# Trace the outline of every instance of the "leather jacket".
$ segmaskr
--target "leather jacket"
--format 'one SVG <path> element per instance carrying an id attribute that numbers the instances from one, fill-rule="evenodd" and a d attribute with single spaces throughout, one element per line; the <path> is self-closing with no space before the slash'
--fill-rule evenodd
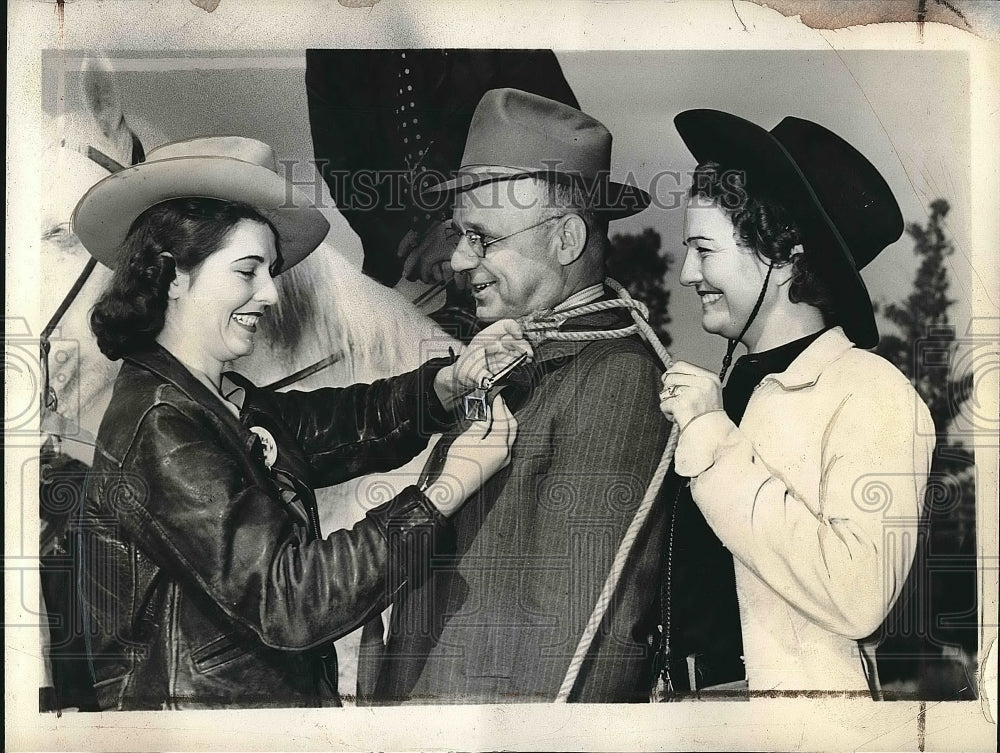
<path id="1" fill-rule="evenodd" d="M 430 362 L 411 373 L 367 385 L 283 393 L 262 391 L 237 374 L 226 375 L 247 391 L 239 419 L 171 354 L 159 346 L 125 359 L 101 425 L 78 528 L 85 632 L 93 681 L 101 709 L 339 705 L 332 641 L 356 628 L 384 606 L 408 576 L 399 563 L 414 562 L 447 522 L 414 485 L 372 511 L 351 529 L 320 537 L 313 489 L 403 464 L 424 449 L 430 436 L 452 423 L 432 389 L 434 373 L 448 360 Z M 259 438 L 249 427 L 264 427 L 275 439 L 279 453 L 271 468 L 265 466 Z"/>

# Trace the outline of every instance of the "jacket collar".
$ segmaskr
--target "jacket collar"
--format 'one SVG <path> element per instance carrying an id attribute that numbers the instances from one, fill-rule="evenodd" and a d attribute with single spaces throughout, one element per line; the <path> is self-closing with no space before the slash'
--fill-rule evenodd
<path id="1" fill-rule="evenodd" d="M 771 380 L 776 381 L 786 390 L 792 390 L 814 385 L 826 366 L 854 347 L 854 343 L 847 338 L 842 327 L 838 326 L 827 331 L 807 347 L 792 363 L 786 371 L 766 376 L 761 383 Z"/>
<path id="2" fill-rule="evenodd" d="M 157 342 L 147 349 L 125 356 L 126 361 L 155 374 L 182 392 L 190 399 L 212 413 L 238 437 L 245 439 L 248 432 L 234 414 L 222 404 L 221 399 L 215 395 L 175 357 Z"/>

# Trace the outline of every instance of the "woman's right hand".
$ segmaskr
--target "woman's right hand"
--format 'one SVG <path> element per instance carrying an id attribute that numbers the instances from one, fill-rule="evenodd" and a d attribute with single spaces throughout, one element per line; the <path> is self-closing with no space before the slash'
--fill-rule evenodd
<path id="1" fill-rule="evenodd" d="M 446 410 L 454 410 L 463 397 L 481 385 L 483 379 L 499 373 L 523 355 L 529 363 L 534 354 L 530 342 L 525 339 L 521 325 L 513 319 L 501 319 L 482 330 L 463 348 L 457 361 L 439 370 L 435 377 L 434 388 L 439 399 Z"/>
<path id="2" fill-rule="evenodd" d="M 440 475 L 427 488 L 424 493 L 443 515 L 450 516 L 495 473 L 507 466 L 511 458 L 511 450 L 517 434 L 517 421 L 506 405 L 502 397 L 498 394 L 492 402 L 488 420 L 472 422 L 468 429 L 459 435 L 448 449 Z"/>

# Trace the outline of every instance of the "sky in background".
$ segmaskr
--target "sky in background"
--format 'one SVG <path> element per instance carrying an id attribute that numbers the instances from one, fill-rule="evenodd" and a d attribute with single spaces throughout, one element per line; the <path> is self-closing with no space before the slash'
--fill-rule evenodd
<path id="1" fill-rule="evenodd" d="M 682 110 L 704 107 L 727 110 L 770 129 L 788 114 L 816 121 L 843 136 L 873 161 L 893 188 L 907 222 L 925 221 L 927 203 L 940 196 L 953 205 L 948 224 L 957 252 L 950 260 L 953 297 L 960 301 L 953 313 L 961 329 L 968 320 L 970 159 L 969 61 L 963 52 L 835 51 L 560 51 L 558 57 L 583 109 L 606 124 L 614 135 L 613 172 L 618 179 L 630 173 L 643 188 L 662 170 L 690 171 L 695 165 L 673 127 L 673 117 Z M 269 54 L 174 57 L 174 53 L 134 56 L 116 61 L 129 119 L 148 149 L 166 141 L 206 134 L 241 134 L 272 143 L 281 159 L 300 160 L 299 180 L 312 180 L 311 149 L 304 82 L 304 56 L 300 50 Z M 725 346 L 721 339 L 701 331 L 698 297 L 678 284 L 683 212 L 679 200 L 673 208 L 654 208 L 612 225 L 611 234 L 653 227 L 662 237 L 663 249 L 677 259 L 668 276 L 674 355 L 716 369 Z M 909 293 L 916 266 L 909 237 L 905 235 L 863 272 L 875 300 L 898 300 Z M 359 242 L 336 212 L 330 211 L 332 242 L 355 260 L 360 254 Z M 48 66 L 42 100 L 47 114 L 55 115 L 59 85 L 52 66 Z M 75 75 L 68 73 L 63 90 L 67 111 L 81 107 Z M 659 195 L 665 201 L 667 190 L 681 192 L 688 186 L 661 179 Z"/>

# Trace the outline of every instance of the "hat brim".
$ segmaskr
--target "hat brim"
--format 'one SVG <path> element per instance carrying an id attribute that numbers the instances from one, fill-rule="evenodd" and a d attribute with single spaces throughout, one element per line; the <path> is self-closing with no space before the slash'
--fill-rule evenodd
<path id="1" fill-rule="evenodd" d="M 589 182 L 571 174 L 540 170 L 493 170 L 488 169 L 481 171 L 470 172 L 460 171 L 453 179 L 421 189 L 424 196 L 449 196 L 487 184 L 530 177 L 539 177 L 567 182 L 575 181 L 583 185 L 584 189 L 593 199 L 591 209 L 601 214 L 609 221 L 632 216 L 648 208 L 651 202 L 651 197 L 647 192 L 637 187 L 608 180 Z"/>
<path id="2" fill-rule="evenodd" d="M 112 270 L 118 265 L 121 245 L 136 218 L 155 204 L 172 199 L 194 197 L 246 203 L 254 208 L 273 225 L 278 235 L 284 271 L 299 263 L 322 242 L 329 230 L 330 224 L 313 203 L 287 181 L 266 167 L 227 157 L 192 156 L 171 158 L 138 164 L 109 176 L 91 188 L 78 203 L 72 218 L 72 228 L 90 254 Z"/>
<path id="3" fill-rule="evenodd" d="M 839 321 L 848 337 L 861 348 L 875 348 L 879 339 L 872 301 L 850 250 L 823 207 L 808 179 L 788 152 L 770 132 L 751 122 L 722 111 L 700 109 L 682 112 L 674 118 L 675 125 L 682 139 L 698 163 L 717 162 L 725 169 L 745 170 L 752 192 L 754 185 L 763 185 L 783 202 L 796 218 L 803 233 L 803 245 L 816 261 L 824 280 L 830 285 Z"/>

